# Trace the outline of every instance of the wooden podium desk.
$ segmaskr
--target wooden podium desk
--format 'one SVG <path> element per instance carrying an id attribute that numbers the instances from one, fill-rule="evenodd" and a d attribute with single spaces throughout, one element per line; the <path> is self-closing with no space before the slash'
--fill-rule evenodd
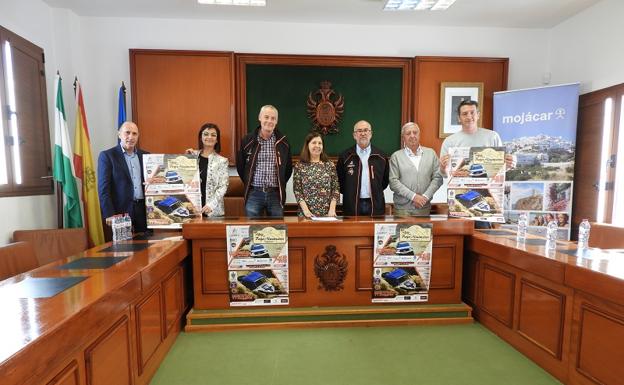
<path id="1" fill-rule="evenodd" d="M 574 242 L 558 242 L 556 250 L 550 251 L 546 249 L 542 238 L 529 238 L 526 245 L 517 244 L 514 232 L 505 233 L 497 229 L 496 235 L 478 230 L 468 239 L 464 270 L 464 300 L 473 307 L 476 319 L 566 384 L 603 384 L 614 385 L 624 383 L 624 250 L 611 250 L 591 249 L 585 252 L 578 251 Z"/>
<path id="2" fill-rule="evenodd" d="M 117 247 L 126 249 L 135 245 L 140 251 L 104 251 L 113 244 L 108 243 L 67 258 L 62 259 L 0 282 L 0 384 L 5 385 L 61 384 L 66 385 L 128 385 L 147 384 L 181 329 L 182 318 L 188 304 L 184 288 L 184 274 L 188 264 L 188 242 L 167 240 L 151 243 L 144 241 L 131 241 L 119 243 Z M 43 284 L 40 278 L 53 279 L 88 277 L 73 286 L 51 297 L 34 298 L 42 294 L 29 291 L 27 297 L 22 298 L 25 289 L 43 290 L 55 286 Z M 105 263 L 106 257 L 128 257 L 107 268 L 59 269 L 60 266 L 85 258 L 89 264 Z"/>
<path id="3" fill-rule="evenodd" d="M 461 304 L 462 257 L 464 237 L 473 233 L 473 222 L 459 219 L 435 218 L 400 218 L 390 217 L 368 218 L 346 218 L 336 222 L 318 222 L 296 217 L 285 217 L 277 219 L 228 218 L 192 221 L 183 225 L 183 237 L 192 241 L 194 301 L 194 309 L 229 309 L 226 243 L 226 225 L 285 224 L 288 229 L 289 255 L 289 277 L 290 307 L 333 306 L 354 306 L 371 305 L 374 223 L 433 223 L 433 249 L 429 304 Z M 321 287 L 314 271 L 315 258 L 325 253 L 328 246 L 335 246 L 337 253 L 346 257 L 348 268 L 343 289 L 339 291 L 327 291 Z"/>

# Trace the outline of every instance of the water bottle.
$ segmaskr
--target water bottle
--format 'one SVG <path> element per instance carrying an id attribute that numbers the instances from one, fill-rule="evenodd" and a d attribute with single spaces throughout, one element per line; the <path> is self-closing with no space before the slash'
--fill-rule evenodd
<path id="1" fill-rule="evenodd" d="M 588 220 L 589 219 L 583 219 L 579 226 L 578 237 L 578 249 L 588 249 L 588 243 L 590 235 L 590 232 L 591 226 Z"/>
<path id="2" fill-rule="evenodd" d="M 517 232 L 517 241 L 522 243 L 526 241 L 527 230 L 528 226 L 528 218 L 526 212 L 521 212 L 518 217 Z"/>
<path id="3" fill-rule="evenodd" d="M 124 236 L 124 240 L 131 240 L 132 238 L 132 223 L 131 218 L 128 213 L 124 214 L 123 222 Z"/>
<path id="4" fill-rule="evenodd" d="M 548 222 L 547 227 L 547 231 L 546 236 L 547 240 L 546 244 L 548 249 L 554 249 L 556 248 L 556 244 L 558 229 L 558 225 L 556 221 L 552 220 Z"/>
<path id="5" fill-rule="evenodd" d="M 112 218 L 111 228 L 112 230 L 112 238 L 113 242 L 118 242 L 124 239 L 121 231 L 121 225 L 120 216 L 116 215 Z"/>

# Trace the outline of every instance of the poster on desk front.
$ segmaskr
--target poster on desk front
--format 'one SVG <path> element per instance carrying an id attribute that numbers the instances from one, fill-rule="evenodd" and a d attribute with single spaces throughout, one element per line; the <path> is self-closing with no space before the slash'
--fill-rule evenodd
<path id="1" fill-rule="evenodd" d="M 430 281 L 432 261 L 432 223 L 405 224 L 377 223 L 375 227 L 372 287 L 372 303 L 427 302 Z"/>
<path id="2" fill-rule="evenodd" d="M 504 223 L 504 194 L 505 172 L 505 147 L 456 147 L 449 149 L 449 158 L 447 173 L 448 177 L 447 201 L 449 209 L 449 216 L 481 221 Z"/>
<path id="3" fill-rule="evenodd" d="M 226 225 L 226 231 L 228 275 L 231 306 L 251 306 L 284 305 L 289 304 L 288 289 L 288 234 L 286 225 Z"/>
<path id="4" fill-rule="evenodd" d="M 182 224 L 196 218 L 201 218 L 201 199 L 199 171 L 196 156 L 183 154 L 144 154 L 143 159 L 143 174 L 145 178 L 145 192 L 146 215 L 148 228 L 173 229 L 180 229 Z"/>
<path id="5" fill-rule="evenodd" d="M 568 84 L 494 93 L 494 131 L 498 132 L 507 150 L 515 159 L 515 167 L 507 172 L 504 191 L 505 227 L 516 230 L 518 214 L 525 212 L 529 219 L 528 233 L 544 236 L 548 221 L 555 220 L 559 227 L 559 239 L 569 239 L 574 179 L 576 136 L 578 105 L 579 83 Z"/>

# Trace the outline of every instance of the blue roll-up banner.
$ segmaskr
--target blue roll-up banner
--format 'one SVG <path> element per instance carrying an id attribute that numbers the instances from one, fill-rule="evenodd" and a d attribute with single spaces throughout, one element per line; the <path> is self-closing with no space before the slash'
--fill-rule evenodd
<path id="1" fill-rule="evenodd" d="M 494 93 L 494 130 L 498 132 L 508 151 L 516 157 L 516 167 L 506 173 L 506 180 L 504 206 L 507 227 L 515 228 L 519 213 L 526 212 L 529 217 L 529 233 L 541 235 L 545 235 L 546 224 L 552 219 L 556 219 L 560 227 L 558 239 L 569 239 L 571 218 L 579 87 L 579 83 L 500 92 Z"/>

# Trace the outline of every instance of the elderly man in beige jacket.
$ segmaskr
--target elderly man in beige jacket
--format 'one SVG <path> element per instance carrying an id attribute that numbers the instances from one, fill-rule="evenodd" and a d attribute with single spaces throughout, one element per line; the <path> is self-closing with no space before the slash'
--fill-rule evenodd
<path id="1" fill-rule="evenodd" d="M 420 128 L 416 123 L 408 122 L 401 129 L 401 134 L 403 149 L 394 152 L 390 159 L 389 185 L 393 193 L 394 210 L 396 215 L 429 215 L 431 210 L 430 200 L 443 183 L 443 178 L 439 170 L 439 160 L 434 150 L 420 145 Z"/>

